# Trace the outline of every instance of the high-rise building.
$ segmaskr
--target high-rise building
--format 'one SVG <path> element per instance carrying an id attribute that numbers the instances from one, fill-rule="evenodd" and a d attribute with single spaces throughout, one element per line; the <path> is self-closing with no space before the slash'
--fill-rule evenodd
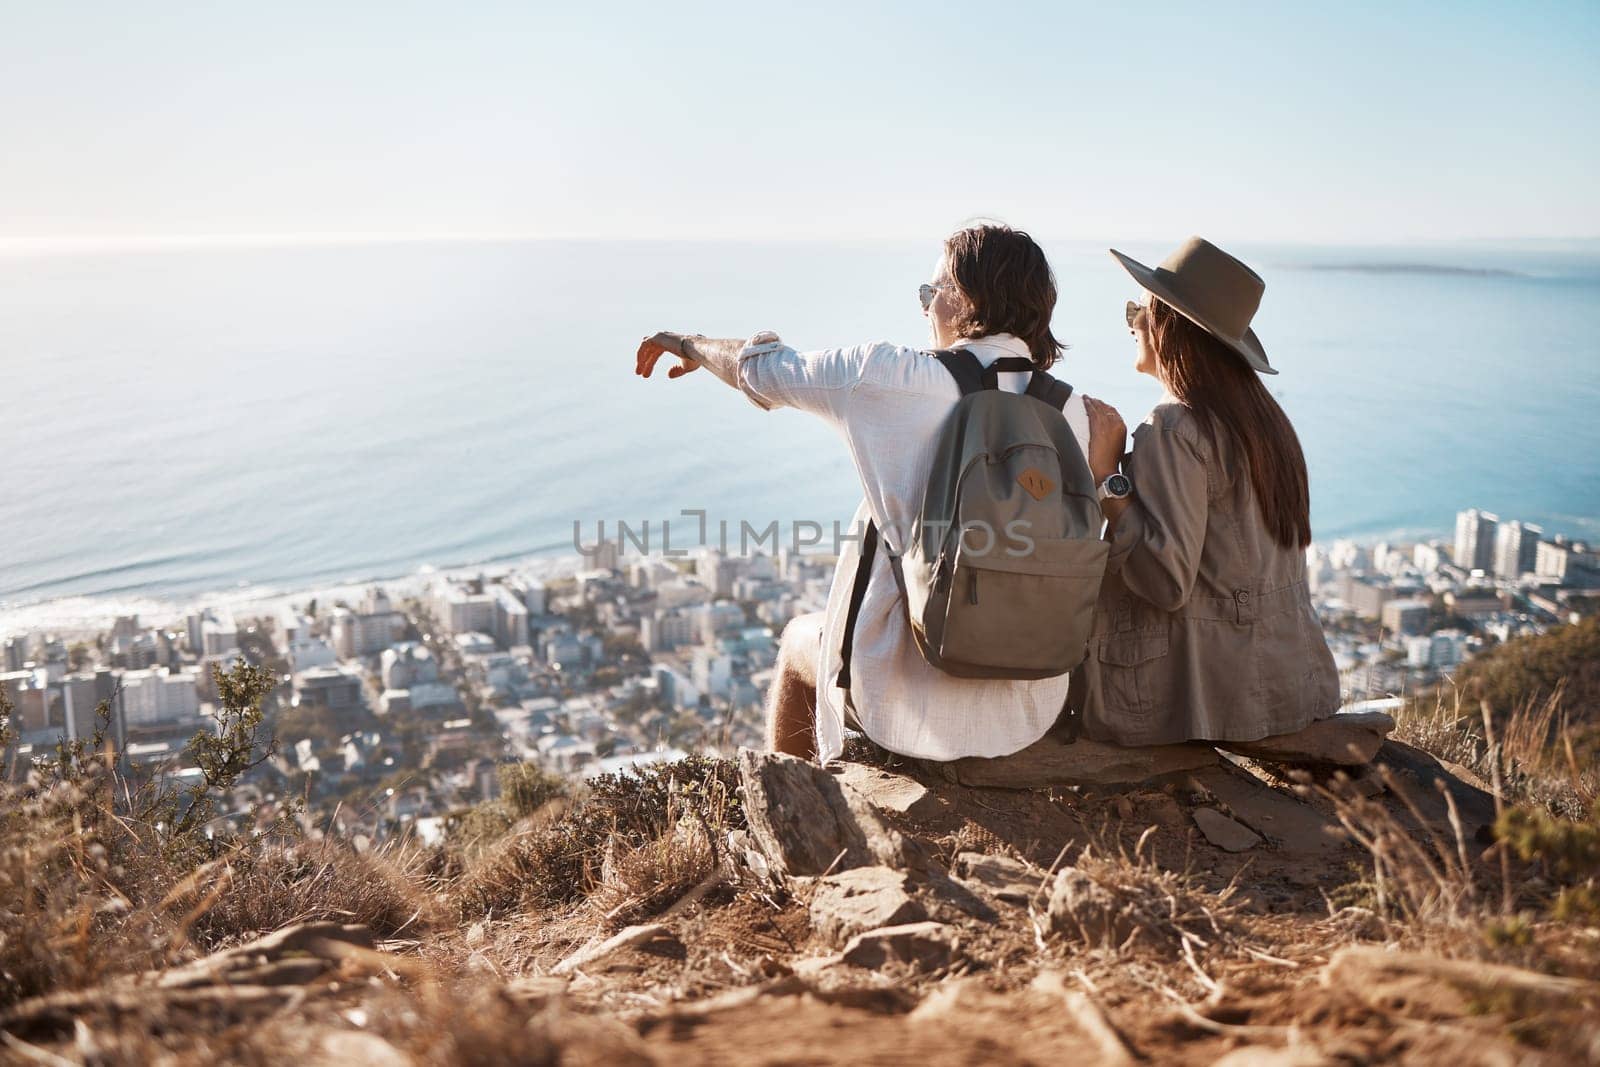
<path id="1" fill-rule="evenodd" d="M 129 670 L 121 676 L 121 707 L 128 726 L 152 725 L 193 718 L 198 715 L 197 675 L 188 672 L 172 673 L 165 668 L 154 668 L 146 670 Z"/>
<path id="2" fill-rule="evenodd" d="M 1493 565 L 1496 576 L 1506 579 L 1517 579 L 1523 574 L 1534 570 L 1537 557 L 1537 548 L 1542 536 L 1542 528 L 1513 520 L 1499 525 L 1495 539 Z"/>
<path id="3" fill-rule="evenodd" d="M 529 613 L 525 602 L 517 597 L 512 590 L 503 585 L 494 586 L 494 626 L 492 633 L 498 646 L 505 650 L 529 644 Z"/>
<path id="4" fill-rule="evenodd" d="M 1466 570 L 1489 570 L 1493 567 L 1496 536 L 1497 516 L 1477 509 L 1469 509 L 1458 513 L 1453 557 L 1456 565 Z"/>

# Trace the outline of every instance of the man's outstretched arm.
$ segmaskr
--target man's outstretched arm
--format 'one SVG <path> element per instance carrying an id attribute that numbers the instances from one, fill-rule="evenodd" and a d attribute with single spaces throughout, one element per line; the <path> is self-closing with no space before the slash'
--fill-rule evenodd
<path id="1" fill-rule="evenodd" d="M 668 378 L 678 378 L 704 365 L 723 382 L 745 394 L 752 403 L 765 410 L 786 406 L 811 413 L 838 423 L 843 419 L 845 404 L 860 379 L 869 352 L 886 345 L 858 346 L 801 353 L 784 344 L 775 332 L 763 331 L 746 340 L 718 339 L 667 331 L 652 335 L 641 342 L 637 353 L 636 374 L 648 378 L 662 355 L 676 356 L 682 363 L 669 369 Z"/>

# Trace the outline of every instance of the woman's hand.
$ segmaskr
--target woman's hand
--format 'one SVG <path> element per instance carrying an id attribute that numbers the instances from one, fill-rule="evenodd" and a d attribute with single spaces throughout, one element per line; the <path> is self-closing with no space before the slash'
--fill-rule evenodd
<path id="1" fill-rule="evenodd" d="M 1118 469 L 1125 450 L 1127 432 L 1124 420 L 1113 406 L 1086 396 L 1085 405 L 1089 417 L 1090 433 L 1088 461 L 1097 484 L 1103 481 Z"/>
<path id="2" fill-rule="evenodd" d="M 684 352 L 685 335 L 664 330 L 642 340 L 636 354 L 636 375 L 647 378 L 651 376 L 656 364 L 661 357 L 668 354 L 678 357 L 682 362 L 677 366 L 671 367 L 668 372 L 669 379 L 680 377 L 699 368 L 700 362 Z"/>

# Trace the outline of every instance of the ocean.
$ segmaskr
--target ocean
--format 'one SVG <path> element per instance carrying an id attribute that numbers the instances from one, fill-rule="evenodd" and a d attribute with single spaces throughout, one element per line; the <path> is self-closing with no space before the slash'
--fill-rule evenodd
<path id="1" fill-rule="evenodd" d="M 928 331 L 915 298 L 938 253 L 938 242 L 761 244 L 494 242 L 221 246 L 137 250 L 0 252 L 0 625 L 130 607 L 149 611 L 247 591 L 263 593 L 571 551 L 575 519 L 591 542 L 598 522 L 659 523 L 702 508 L 711 523 L 847 522 L 860 495 L 850 458 L 828 429 L 796 412 L 762 412 L 704 372 L 676 382 L 631 374 L 639 337 L 662 328 L 733 337 L 771 328 L 802 349 L 883 338 L 924 345 Z M 1316 538 L 1448 536 L 1456 510 L 1474 505 L 1577 537 L 1600 538 L 1600 244 L 1445 244 L 1412 248 L 1236 247 L 1268 281 L 1256 328 L 1281 375 L 1268 381 L 1297 425 L 1309 462 Z M 1100 244 L 1046 243 L 1061 289 L 1055 332 L 1072 346 L 1056 373 L 1138 422 L 1159 396 L 1154 381 L 1136 376 L 1122 305 L 1137 291 Z M 1131 242 L 1123 250 L 1154 263 L 1167 249 Z M 672 547 L 695 523 L 679 518 Z"/>

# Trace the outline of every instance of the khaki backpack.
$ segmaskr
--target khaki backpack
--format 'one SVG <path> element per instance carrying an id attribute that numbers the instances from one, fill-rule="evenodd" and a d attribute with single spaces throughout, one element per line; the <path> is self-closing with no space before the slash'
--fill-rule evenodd
<path id="1" fill-rule="evenodd" d="M 1073 390 L 1021 357 L 1003 357 L 985 368 L 969 350 L 959 349 L 933 353 L 958 382 L 962 396 L 942 425 L 919 516 L 899 540 L 906 547 L 889 557 L 917 647 L 929 664 L 956 677 L 1038 679 L 1064 674 L 1083 661 L 1109 548 L 1101 538 L 1103 519 L 1093 475 L 1063 412 Z M 848 691 L 850 659 L 856 622 L 881 536 L 870 522 L 864 536 L 844 633 L 839 684 Z M 1014 395 L 997 387 L 1001 371 L 1033 371 L 1026 392 Z"/>

